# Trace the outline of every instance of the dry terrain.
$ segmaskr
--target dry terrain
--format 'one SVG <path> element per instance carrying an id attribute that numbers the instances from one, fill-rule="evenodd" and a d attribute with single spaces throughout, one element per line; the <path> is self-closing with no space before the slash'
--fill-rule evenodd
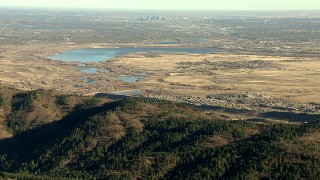
<path id="1" fill-rule="evenodd" d="M 272 57 L 249 55 L 220 54 L 198 55 L 161 55 L 161 57 L 149 58 L 142 55 L 138 58 L 122 58 L 110 63 L 116 66 L 124 66 L 137 72 L 141 71 L 150 74 L 150 76 L 136 84 L 146 89 L 156 89 L 160 88 L 174 93 L 195 96 L 205 96 L 220 93 L 259 93 L 285 99 L 302 102 L 320 102 L 320 98 L 318 93 L 320 89 L 319 85 L 320 81 L 320 59 L 314 59 L 290 57 Z M 262 64 L 260 68 L 259 63 Z"/>
<path id="2" fill-rule="evenodd" d="M 5 46 L 0 48 L 0 84 L 20 89 L 28 89 L 51 88 L 70 93 L 91 94 L 98 92 L 114 92 L 133 89 L 140 89 L 147 93 L 146 96 L 161 99 L 167 99 L 179 102 L 184 102 L 199 105 L 208 105 L 240 110 L 253 110 L 261 112 L 271 112 L 275 111 L 301 113 L 320 113 L 320 107 L 319 87 L 320 81 L 320 59 L 316 58 L 249 55 L 241 55 L 234 53 L 204 54 L 193 55 L 184 53 L 176 54 L 139 53 L 122 56 L 111 61 L 87 63 L 87 67 L 95 67 L 99 69 L 98 74 L 86 74 L 79 71 L 80 63 L 70 63 L 47 59 L 48 56 L 70 49 L 106 47 L 106 44 L 83 44 L 85 45 L 55 47 L 49 46 Z M 116 78 L 120 75 L 136 75 L 145 74 L 137 83 L 124 83 Z M 82 78 L 89 78 L 95 82 L 91 84 Z M 230 118 L 240 119 L 248 117 L 238 116 Z M 105 73 L 106 67 L 111 72 Z M 109 45 L 113 47 L 119 45 Z"/>

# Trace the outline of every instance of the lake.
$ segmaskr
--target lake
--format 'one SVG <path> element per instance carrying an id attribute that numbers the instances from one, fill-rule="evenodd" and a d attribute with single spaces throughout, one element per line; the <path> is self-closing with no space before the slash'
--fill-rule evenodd
<path id="1" fill-rule="evenodd" d="M 84 67 L 80 67 L 82 68 L 78 68 L 81 72 L 89 74 L 98 74 L 98 68 Z"/>
<path id="2" fill-rule="evenodd" d="M 166 45 L 174 45 L 181 44 L 184 42 L 178 41 L 168 41 L 164 42 L 157 42 L 152 44 Z"/>
<path id="3" fill-rule="evenodd" d="M 93 79 L 85 77 L 86 78 L 82 78 L 82 81 L 83 79 L 86 83 L 90 84 L 93 84 L 95 81 Z"/>
<path id="4" fill-rule="evenodd" d="M 51 59 L 56 60 L 60 60 L 68 62 L 82 62 L 80 63 L 98 62 L 107 61 L 119 56 L 125 55 L 131 53 L 144 52 L 148 52 L 171 53 L 177 53 L 200 54 L 205 54 L 218 52 L 217 50 L 209 48 L 187 48 L 165 47 L 142 47 L 144 48 L 139 47 L 135 48 L 136 47 L 123 47 L 121 48 L 94 48 L 74 50 L 69 50 L 62 52 L 64 53 L 54 55 L 49 57 Z"/>
<path id="5" fill-rule="evenodd" d="M 118 76 L 117 78 L 121 81 L 123 82 L 132 83 L 136 82 L 141 78 L 137 76 Z"/>

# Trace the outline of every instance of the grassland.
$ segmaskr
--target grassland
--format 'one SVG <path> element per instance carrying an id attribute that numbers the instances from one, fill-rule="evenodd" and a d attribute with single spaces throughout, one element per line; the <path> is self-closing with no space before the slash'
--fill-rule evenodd
<path id="1" fill-rule="evenodd" d="M 149 53 L 139 53 L 118 57 L 111 61 L 87 63 L 88 67 L 96 67 L 100 70 L 98 74 L 85 74 L 77 70 L 81 64 L 50 60 L 46 57 L 62 50 L 83 48 L 87 47 L 96 48 L 105 46 L 96 44 L 77 46 L 68 46 L 56 49 L 51 46 L 37 47 L 32 46 L 22 47 L 6 47 L 1 50 L 0 82 L 5 86 L 28 90 L 41 88 L 50 89 L 56 89 L 63 92 L 81 94 L 93 94 L 97 92 L 107 93 L 131 89 L 142 89 L 148 97 L 160 98 L 164 95 L 170 96 L 169 100 L 178 101 L 179 97 L 187 97 L 191 99 L 203 99 L 196 103 L 202 105 L 217 105 L 227 108 L 253 110 L 263 112 L 272 112 L 276 109 L 283 108 L 284 112 L 305 113 L 315 113 L 315 117 L 320 110 L 319 88 L 320 78 L 320 61 L 316 58 L 277 56 L 243 55 L 234 53 L 202 54 L 195 55 L 187 54 L 165 54 L 153 53 L 152 57 Z M 135 83 L 124 83 L 116 78 L 120 75 L 136 75 L 141 73 L 148 74 Z M 253 99 L 228 102 L 225 98 L 223 103 L 215 97 L 223 95 L 230 98 L 238 94 L 253 97 Z M 271 108 L 263 108 L 257 109 L 253 106 L 265 106 L 265 103 L 251 103 L 257 100 L 257 97 L 262 97 Z M 253 114 L 243 116 L 239 115 L 229 118 L 234 119 L 246 119 Z M 83 80 L 84 76 L 92 79 L 95 83 L 89 84 Z M 106 68 L 110 69 L 110 73 L 104 73 Z M 310 121 L 305 118 L 299 122 Z M 276 117 L 271 119 L 280 120 Z"/>
<path id="2" fill-rule="evenodd" d="M 317 179 L 320 175 L 319 137 L 320 101 L 319 12 L 281 12 L 249 14 L 240 12 L 239 16 L 227 13 L 202 12 L 198 13 L 152 12 L 79 12 L 73 11 L 0 9 L 0 72 L 0 179 L 226 179 Z M 49 56 L 71 49 L 117 47 L 123 46 L 137 47 L 160 46 L 208 47 L 225 51 L 214 54 L 162 54 L 155 52 L 129 54 L 116 58 L 111 61 L 86 63 L 85 66 L 98 68 L 98 74 L 83 73 L 78 70 L 83 64 L 50 60 Z M 133 83 L 121 82 L 117 76 L 140 75 L 140 81 Z M 141 92 L 137 97 L 126 99 L 126 96 L 113 93 L 118 91 Z M 106 97 L 114 97 L 122 100 L 111 100 Z M 86 77 L 93 81 L 87 83 Z"/>
<path id="3" fill-rule="evenodd" d="M 141 71 L 149 73 L 150 77 L 140 82 L 139 85 L 148 87 L 148 84 L 154 84 L 167 90 L 188 95 L 199 96 L 205 96 L 214 93 L 230 92 L 231 93 L 241 93 L 245 92 L 254 93 L 260 93 L 281 98 L 287 98 L 295 101 L 306 102 L 320 102 L 318 95 L 319 89 L 320 61 L 317 59 L 311 59 L 291 57 L 269 56 L 243 55 L 238 55 L 226 53 L 224 54 L 198 55 L 161 55 L 161 57 L 151 58 L 143 57 L 143 54 L 138 58 L 121 58 L 111 64 L 124 66 L 135 71 Z M 216 87 L 216 89 L 208 90 L 211 86 Z M 249 67 L 251 63 L 254 67 Z M 191 90 L 196 90 L 193 94 Z"/>
<path id="4" fill-rule="evenodd" d="M 319 12 L 273 12 L 271 17 L 269 13 L 247 12 L 234 12 L 240 16 L 227 13 L 201 12 L 197 13 L 183 12 L 179 13 L 167 12 L 93 12 L 57 11 L 1 9 L 0 23 L 4 25 L 0 28 L 0 82 L 2 86 L 28 90 L 46 88 L 73 94 L 93 95 L 97 92 L 107 93 L 133 89 L 141 89 L 144 97 L 148 97 L 209 106 L 214 108 L 218 107 L 228 111 L 238 112 L 240 110 L 251 111 L 244 117 L 237 115 L 229 119 L 247 119 L 251 117 L 269 119 L 255 114 L 269 113 L 273 115 L 281 113 L 289 113 L 294 119 L 282 118 L 277 115 L 270 119 L 299 122 L 312 121 L 319 117 L 320 105 L 320 100 L 318 95 L 320 74 L 319 65 Z M 144 53 L 131 54 L 116 58 L 111 62 L 87 63 L 86 66 L 98 68 L 98 74 L 85 74 L 78 71 L 81 63 L 69 63 L 50 60 L 48 56 L 70 49 L 109 47 L 119 47 L 122 46 L 164 46 L 209 47 L 215 49 L 223 49 L 226 53 L 199 55 Z M 136 83 L 125 83 L 118 80 L 117 76 L 143 74 L 147 74 Z M 106 68 L 111 71 L 106 73 Z"/>

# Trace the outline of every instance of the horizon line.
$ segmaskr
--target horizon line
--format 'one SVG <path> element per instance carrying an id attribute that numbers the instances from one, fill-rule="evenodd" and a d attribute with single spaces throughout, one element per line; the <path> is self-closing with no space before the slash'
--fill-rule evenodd
<path id="1" fill-rule="evenodd" d="M 221 11 L 246 12 L 268 12 L 272 11 L 276 12 L 305 11 L 320 11 L 320 9 L 262 9 L 258 10 L 250 9 L 157 9 L 129 8 L 108 8 L 88 7 L 58 7 L 38 6 L 1 6 L 0 4 L 0 8 L 15 9 L 42 9 L 61 10 L 97 10 L 101 11 L 105 10 L 130 11 L 181 11 L 194 11 L 203 11 L 201 12 L 207 11 L 205 12 L 212 11 Z"/>

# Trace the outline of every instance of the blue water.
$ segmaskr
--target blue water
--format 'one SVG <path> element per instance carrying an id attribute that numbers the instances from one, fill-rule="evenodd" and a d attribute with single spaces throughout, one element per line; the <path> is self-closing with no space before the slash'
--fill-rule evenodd
<path id="1" fill-rule="evenodd" d="M 124 91 L 113 93 L 111 94 L 120 95 L 139 95 L 143 92 L 139 89 L 136 89 L 132 90 Z"/>
<path id="2" fill-rule="evenodd" d="M 86 78 L 82 78 L 82 81 L 83 79 L 86 83 L 90 84 L 93 84 L 95 81 L 93 79 L 85 77 Z"/>
<path id="3" fill-rule="evenodd" d="M 141 77 L 135 76 L 118 76 L 117 78 L 121 81 L 129 83 L 133 83 L 138 81 L 140 78 Z"/>
<path id="4" fill-rule="evenodd" d="M 182 42 L 180 41 L 168 41 L 164 42 L 157 42 L 152 44 L 155 44 L 168 45 L 182 44 Z"/>
<path id="5" fill-rule="evenodd" d="M 64 51 L 63 53 L 54 55 L 49 57 L 50 58 L 56 60 L 62 60 L 68 62 L 80 62 L 84 63 L 91 62 L 98 62 L 107 61 L 116 57 L 131 53 L 142 52 L 149 52 L 172 53 L 179 53 L 200 54 L 204 54 L 217 52 L 218 51 L 210 48 L 186 48 L 164 47 L 153 47 L 143 48 L 137 47 L 139 48 L 129 47 L 125 47 L 123 48 L 93 48 L 76 50 L 72 50 Z"/>
<path id="6" fill-rule="evenodd" d="M 84 73 L 91 74 L 97 74 L 98 72 L 98 68 L 94 68 L 84 67 L 83 68 L 79 68 L 80 71 Z"/>
<path id="7" fill-rule="evenodd" d="M 208 39 L 202 38 L 193 38 L 192 41 L 194 43 L 203 43 L 208 41 Z"/>

